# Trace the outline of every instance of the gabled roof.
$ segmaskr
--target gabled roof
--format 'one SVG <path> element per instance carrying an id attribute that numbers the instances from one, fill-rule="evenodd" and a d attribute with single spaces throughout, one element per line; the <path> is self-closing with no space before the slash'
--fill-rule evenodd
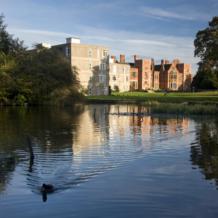
<path id="1" fill-rule="evenodd" d="M 164 69 L 168 71 L 172 65 L 173 64 L 165 64 L 164 67 Z"/>
<path id="2" fill-rule="evenodd" d="M 169 70 L 172 65 L 173 64 L 164 64 L 164 70 Z M 155 65 L 154 68 L 155 71 L 160 71 L 162 66 L 163 65 Z"/>
<path id="3" fill-rule="evenodd" d="M 161 69 L 161 65 L 155 65 L 154 68 L 155 71 L 160 71 Z"/>
<path id="4" fill-rule="evenodd" d="M 135 63 L 128 63 L 131 67 L 135 67 Z"/>

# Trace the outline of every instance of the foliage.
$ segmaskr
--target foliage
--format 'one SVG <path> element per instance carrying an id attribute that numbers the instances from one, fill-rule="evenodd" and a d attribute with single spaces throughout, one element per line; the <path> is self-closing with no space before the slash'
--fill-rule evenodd
<path id="1" fill-rule="evenodd" d="M 0 92 L 0 105 L 4 105 L 9 104 L 24 105 L 25 103 L 34 104 L 57 103 L 64 103 L 65 99 L 69 103 L 76 99 L 82 97 L 78 90 L 81 90 L 79 82 L 77 78 L 77 73 L 78 69 L 75 67 L 71 67 L 69 60 L 65 58 L 63 54 L 54 49 L 48 49 L 38 46 L 36 46 L 34 50 L 26 51 L 22 42 L 18 39 L 14 39 L 6 30 L 6 26 L 4 23 L 4 17 L 2 14 L 0 17 Z"/>
<path id="2" fill-rule="evenodd" d="M 205 178 L 211 180 L 211 179 L 215 180 L 217 186 L 218 184 L 218 123 L 217 119 L 213 120 L 209 121 L 211 122 L 204 122 L 199 125 L 197 130 L 195 143 L 192 144 L 191 149 L 191 160 L 193 165 L 198 166 L 201 170 L 201 171 L 205 176 Z"/>
<path id="3" fill-rule="evenodd" d="M 14 39 L 12 35 L 11 35 L 6 31 L 6 27 L 7 27 L 4 23 L 4 15 L 0 15 L 0 51 L 7 55 L 9 54 L 12 55 L 17 55 L 19 53 L 24 51 L 25 49 L 23 45 L 23 41 L 21 41 L 17 38 Z"/>
<path id="4" fill-rule="evenodd" d="M 18 64 L 16 69 L 14 73 L 14 78 L 16 78 L 16 81 L 22 81 L 26 86 L 26 95 L 28 92 L 31 96 L 26 96 L 32 104 L 36 104 L 41 103 L 45 101 L 55 100 L 56 96 L 58 98 L 64 98 L 75 93 L 77 93 L 80 86 L 77 77 L 77 70 L 75 67 L 71 68 L 69 61 L 58 51 L 54 49 L 47 49 L 37 49 L 20 56 L 16 60 Z M 60 97 L 59 91 L 62 95 Z M 17 92 L 16 88 L 14 91 Z"/>
<path id="5" fill-rule="evenodd" d="M 116 84 L 114 87 L 114 90 L 115 92 L 119 92 L 119 88 Z"/>
<path id="6" fill-rule="evenodd" d="M 195 88 L 200 89 L 217 89 L 218 87 L 218 17 L 214 17 L 207 28 L 198 32 L 196 36 L 196 38 L 194 42 L 195 48 L 195 56 L 200 58 L 201 60 L 199 64 L 199 68 L 197 73 L 195 77 L 193 78 L 193 82 L 192 84 Z"/>

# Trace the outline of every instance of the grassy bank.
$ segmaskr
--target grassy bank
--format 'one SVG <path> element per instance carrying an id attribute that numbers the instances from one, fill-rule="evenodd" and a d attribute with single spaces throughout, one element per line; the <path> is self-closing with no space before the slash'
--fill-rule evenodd
<path id="1" fill-rule="evenodd" d="M 137 104 L 149 109 L 144 113 L 157 114 L 165 114 L 188 115 L 218 115 L 218 91 L 214 91 L 212 92 L 204 92 L 186 93 L 180 92 L 162 93 L 158 92 L 158 93 L 135 92 L 115 93 L 109 96 L 90 96 L 86 97 L 86 100 L 91 103 L 102 103 L 123 104 L 121 103 L 130 104 Z"/>
<path id="2" fill-rule="evenodd" d="M 139 92 L 133 92 L 113 93 L 112 95 L 108 96 L 87 96 L 86 99 L 88 102 L 103 103 L 132 103 L 147 102 L 151 102 L 156 101 L 154 102 L 173 103 L 182 103 L 186 102 L 191 103 L 217 103 L 218 105 L 218 91 L 212 91 L 210 92 L 196 92 L 192 93 L 184 92 L 179 92 L 163 93 L 159 92 L 155 93 Z"/>
<path id="3" fill-rule="evenodd" d="M 151 114 L 167 114 L 186 115 L 217 115 L 218 113 L 218 105 L 216 104 L 197 104 L 199 103 L 193 104 L 181 103 L 177 104 L 173 103 L 154 103 L 148 108 L 150 108 L 149 110 Z"/>

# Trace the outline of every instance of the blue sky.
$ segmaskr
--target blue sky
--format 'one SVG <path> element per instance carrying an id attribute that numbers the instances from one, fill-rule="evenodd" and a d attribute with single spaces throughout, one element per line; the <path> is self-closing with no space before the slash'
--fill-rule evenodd
<path id="1" fill-rule="evenodd" d="M 193 41 L 197 31 L 206 27 L 213 16 L 218 15 L 218 0 L 212 0 L 132 0 L 58 0 L 0 0 L 0 10 L 5 16 L 5 21 L 8 25 L 8 31 L 23 40 L 28 47 L 34 43 L 45 42 L 52 44 L 57 44 L 64 43 L 66 37 L 73 36 L 79 36 L 82 43 L 89 44 L 101 44 L 109 47 L 111 54 L 119 55 L 121 53 L 125 53 L 129 61 L 135 53 L 143 57 L 151 57 L 158 61 L 163 58 L 171 60 L 179 57 L 182 61 L 193 64 L 193 71 L 195 71 L 198 60 L 193 55 L 194 50 Z"/>

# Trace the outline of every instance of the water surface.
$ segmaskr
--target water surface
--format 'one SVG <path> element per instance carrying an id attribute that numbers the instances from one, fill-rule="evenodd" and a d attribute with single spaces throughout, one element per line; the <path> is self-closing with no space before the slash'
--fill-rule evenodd
<path id="1" fill-rule="evenodd" d="M 133 115 L 146 109 L 139 106 L 127 105 L 78 105 L 73 108 L 58 109 L 52 108 L 0 108 L 0 205 L 1 217 L 128 217 L 218 217 L 218 119 L 214 117 L 200 117 L 148 116 Z M 47 196 L 47 201 L 43 202 L 40 190 L 42 183 L 54 184 L 55 191 Z M 30 157 L 33 152 L 34 159 Z"/>

